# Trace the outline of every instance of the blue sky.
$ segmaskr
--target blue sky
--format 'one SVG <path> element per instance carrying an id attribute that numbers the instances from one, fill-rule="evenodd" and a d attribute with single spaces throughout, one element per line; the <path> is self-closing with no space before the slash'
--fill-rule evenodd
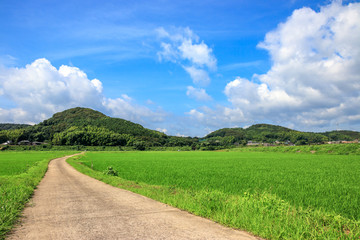
<path id="1" fill-rule="evenodd" d="M 360 1 L 308 1 L 304 0 L 270 1 L 129 1 L 18 1 L 0 0 L 0 122 L 37 123 L 52 116 L 55 112 L 78 106 L 93 108 L 113 117 L 119 117 L 139 123 L 146 127 L 163 131 L 170 135 L 203 136 L 210 132 L 223 127 L 246 127 L 256 123 L 270 123 L 306 131 L 321 131 L 339 129 L 360 130 L 360 48 Z"/>

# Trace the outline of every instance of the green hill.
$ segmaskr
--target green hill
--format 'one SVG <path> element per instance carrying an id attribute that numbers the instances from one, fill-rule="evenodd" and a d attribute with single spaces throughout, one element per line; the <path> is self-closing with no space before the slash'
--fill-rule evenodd
<path id="1" fill-rule="evenodd" d="M 198 149 L 209 150 L 230 147 L 239 144 L 246 145 L 249 141 L 267 143 L 275 143 L 294 144 L 298 145 L 323 143 L 329 141 L 353 140 L 360 139 L 360 133 L 353 131 L 334 131 L 322 133 L 302 132 L 279 126 L 268 124 L 258 124 L 245 128 L 225 128 L 215 131 L 200 139 L 196 138 L 168 136 L 163 133 L 145 128 L 139 124 L 134 123 L 123 119 L 109 117 L 100 112 L 87 108 L 76 107 L 55 114 L 50 118 L 36 125 L 32 126 L 20 124 L 0 124 L 0 143 L 5 142 L 9 140 L 15 143 L 25 140 L 32 142 L 46 142 L 55 145 L 74 145 L 97 146 L 129 146 L 138 149 L 142 149 L 161 146 L 170 147 L 183 147 L 189 149 Z"/>
<path id="2" fill-rule="evenodd" d="M 337 141 L 341 140 L 352 141 L 356 139 L 360 140 L 360 132 L 344 130 L 340 130 L 338 131 L 333 131 L 322 133 L 326 136 L 328 136 L 331 141 Z"/>
<path id="3" fill-rule="evenodd" d="M 60 112 L 55 114 L 50 118 L 37 125 L 38 128 L 52 135 L 56 133 L 64 131 L 72 127 L 77 127 L 82 128 L 92 126 L 92 127 L 103 128 L 118 134 L 129 134 L 135 136 L 140 136 L 157 137 L 164 136 L 164 134 L 156 131 L 147 129 L 140 125 L 123 119 L 117 118 L 113 118 L 109 117 L 98 111 L 93 110 L 88 108 L 83 108 L 77 107 Z"/>
<path id="4" fill-rule="evenodd" d="M 204 138 L 221 137 L 230 137 L 230 136 L 238 138 L 240 140 L 260 140 L 259 138 L 272 138 L 276 137 L 272 135 L 276 135 L 277 138 L 278 136 L 284 133 L 298 132 L 284 127 L 274 125 L 266 124 L 256 124 L 244 129 L 242 128 L 226 128 L 220 129 L 209 134 Z"/>
<path id="5" fill-rule="evenodd" d="M 23 140 L 43 142 L 48 142 L 57 145 L 67 145 L 114 146 L 121 146 L 138 144 L 139 141 L 143 141 L 162 142 L 162 139 L 167 137 L 164 133 L 144 128 L 143 126 L 120 118 L 112 118 L 105 115 L 100 112 L 87 108 L 83 108 L 77 107 L 60 112 L 55 114 L 50 118 L 36 125 L 21 129 L 4 131 L 0 132 L 0 137 L 1 141 L 10 140 L 15 143 Z"/>
<path id="6" fill-rule="evenodd" d="M 204 138 L 209 141 L 213 140 L 217 141 L 224 140 L 220 138 L 225 138 L 229 141 L 235 141 L 240 142 L 244 144 L 248 141 L 252 141 L 269 143 L 273 143 L 277 141 L 282 142 L 293 143 L 297 145 L 311 144 L 327 142 L 327 141 L 350 140 L 360 139 L 360 133 L 352 131 L 335 131 L 323 133 L 303 132 L 294 130 L 280 126 L 273 125 L 267 124 L 257 124 L 245 129 L 239 128 L 228 128 L 220 129 L 209 134 Z"/>
<path id="7" fill-rule="evenodd" d="M 217 130 L 207 135 L 205 138 L 218 137 L 224 137 L 231 136 L 243 138 L 247 138 L 251 139 L 255 136 L 265 133 L 271 133 L 290 132 L 295 130 L 293 130 L 279 126 L 267 124 L 257 124 L 244 129 L 242 128 L 225 128 Z"/>
<path id="8" fill-rule="evenodd" d="M 25 124 L 21 124 L 5 123 L 0 123 L 0 131 L 3 130 L 7 130 L 18 129 L 25 128 L 30 126 L 32 125 Z"/>

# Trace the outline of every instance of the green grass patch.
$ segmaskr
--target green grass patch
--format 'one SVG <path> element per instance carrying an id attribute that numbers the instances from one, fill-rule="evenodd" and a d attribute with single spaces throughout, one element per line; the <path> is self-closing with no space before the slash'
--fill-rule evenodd
<path id="1" fill-rule="evenodd" d="M 133 191 L 204 217 L 212 219 L 225 225 L 249 231 L 256 235 L 269 239 L 360 239 L 360 177 L 359 173 L 360 165 L 359 155 L 329 155 L 274 153 L 236 152 L 122 152 L 114 153 L 104 152 L 100 153 L 90 152 L 83 156 L 68 160 L 75 168 L 84 173 L 112 185 Z M 103 173 L 110 167 L 116 171 L 118 176 L 110 176 Z M 92 164 L 94 170 L 90 169 Z"/>
<path id="2" fill-rule="evenodd" d="M 72 154 L 75 152 L 33 152 L 29 151 L 27 152 L 0 152 L 0 239 L 4 239 L 6 234 L 12 227 L 24 207 L 24 206 L 31 196 L 35 187 L 36 187 L 46 172 L 49 161 L 52 159 Z"/>

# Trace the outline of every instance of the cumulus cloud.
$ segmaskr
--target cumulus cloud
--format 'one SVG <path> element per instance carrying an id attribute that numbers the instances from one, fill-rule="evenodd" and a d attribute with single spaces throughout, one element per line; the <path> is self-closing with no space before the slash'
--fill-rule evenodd
<path id="1" fill-rule="evenodd" d="M 98 100 L 101 96 L 101 82 L 95 79 L 90 81 L 84 72 L 75 67 L 65 66 L 61 66 L 58 71 L 47 59 L 38 59 L 24 68 L 11 68 L 3 70 L 0 76 L 0 88 L 4 92 L 3 96 L 16 104 L 21 111 L 11 111 L 7 114 L 11 119 L 11 115 L 23 115 L 27 115 L 28 121 L 37 122 L 43 119 L 44 116 L 48 116 L 55 112 L 68 108 L 78 106 L 90 105 L 98 109 L 102 105 Z M 4 112 L 0 113 L 3 117 Z M 14 116 L 14 120 L 18 117 Z"/>
<path id="2" fill-rule="evenodd" d="M 7 99 L 17 106 L 11 109 L 6 109 L 0 108 L 0 122 L 37 123 L 49 117 L 55 113 L 70 108 L 79 106 L 88 107 L 99 110 L 114 116 L 124 118 L 128 120 L 139 122 L 149 121 L 154 122 L 161 120 L 166 114 L 160 111 L 153 111 L 146 107 L 136 104 L 127 94 L 122 94 L 120 98 L 114 99 L 106 98 L 102 93 L 103 88 L 101 80 L 95 79 L 88 79 L 87 75 L 79 68 L 63 65 L 56 69 L 46 58 L 38 59 L 22 68 L 3 68 L 0 74 L 0 90 L 2 97 Z"/>
<path id="3" fill-rule="evenodd" d="M 201 67 L 206 66 L 211 69 L 215 69 L 216 67 L 216 60 L 213 56 L 212 53 L 212 49 L 207 46 L 204 42 L 202 42 L 198 44 L 193 44 L 191 40 L 187 39 L 187 40 L 183 41 L 179 47 L 178 48 L 181 54 L 181 57 L 190 61 L 194 64 Z"/>
<path id="4" fill-rule="evenodd" d="M 20 108 L 6 109 L 0 108 L 0 122 L 5 123 L 11 122 L 18 123 L 26 123 L 31 124 L 35 123 L 31 120 L 35 117 L 30 116 L 30 114 L 22 109 Z M 37 113 L 34 114 L 38 116 L 34 116 L 36 117 L 39 117 Z"/>
<path id="5" fill-rule="evenodd" d="M 272 61 L 272 67 L 266 74 L 258 75 L 254 74 L 252 79 L 237 78 L 226 85 L 224 92 L 232 106 L 229 108 L 223 107 L 210 111 L 201 111 L 207 115 L 206 119 L 213 119 L 212 123 L 221 122 L 225 124 L 249 123 L 253 119 L 291 125 L 298 128 L 318 130 L 322 128 L 334 127 L 336 123 L 360 125 L 360 46 L 360 3 L 351 3 L 345 6 L 339 1 L 334 1 L 330 4 L 322 7 L 318 12 L 306 7 L 294 11 L 291 16 L 274 30 L 266 34 L 264 41 L 257 46 L 268 51 Z M 193 116 L 200 116 L 194 112 Z M 216 116 L 223 116 L 221 120 Z"/>
<path id="6" fill-rule="evenodd" d="M 199 128 L 201 127 L 208 132 L 212 129 L 212 131 L 216 130 L 220 128 L 229 127 L 235 127 L 234 123 L 240 123 L 247 122 L 251 119 L 247 119 L 241 109 L 237 108 L 230 108 L 219 105 L 213 109 L 206 106 L 201 107 L 198 109 L 192 109 L 186 113 L 193 121 L 192 125 L 193 124 L 199 124 Z"/>
<path id="7" fill-rule="evenodd" d="M 193 110 L 190 110 L 187 114 L 191 116 L 191 117 L 196 119 L 197 121 L 201 121 L 205 118 L 205 114 L 195 109 L 191 109 Z"/>
<path id="8" fill-rule="evenodd" d="M 206 92 L 205 89 L 199 88 L 195 88 L 191 86 L 189 86 L 187 87 L 187 91 L 186 93 L 188 97 L 194 98 L 201 101 L 208 101 L 212 99 Z"/>
<path id="9" fill-rule="evenodd" d="M 217 67 L 217 61 L 213 53 L 213 50 L 206 44 L 202 41 L 200 43 L 199 37 L 188 27 L 186 28 L 176 28 L 170 33 L 163 28 L 158 28 L 156 31 L 161 40 L 161 50 L 157 53 L 160 61 L 168 61 L 176 63 L 182 66 L 192 79 L 194 84 L 204 87 L 210 84 L 210 79 L 208 71 L 215 71 Z"/>
<path id="10" fill-rule="evenodd" d="M 160 60 L 166 60 L 175 62 L 188 61 L 189 64 L 194 65 L 198 67 L 206 67 L 215 71 L 216 67 L 217 61 L 215 57 L 212 52 L 214 51 L 203 42 L 199 42 L 199 38 L 190 28 L 186 27 L 187 28 L 176 28 L 170 33 L 163 28 L 156 29 L 156 31 L 161 40 L 162 40 L 161 45 L 162 50 L 157 53 Z"/>
<path id="11" fill-rule="evenodd" d="M 204 69 L 199 69 L 195 67 L 191 66 L 192 67 L 184 67 L 184 68 L 190 75 L 193 80 L 194 84 L 200 85 L 201 86 L 205 86 L 209 85 L 210 81 L 210 78 L 207 72 L 208 71 L 202 70 Z"/>
<path id="12" fill-rule="evenodd" d="M 160 111 L 159 112 L 155 112 L 148 108 L 144 106 L 133 103 L 127 99 L 123 97 L 119 98 L 113 99 L 108 98 L 103 100 L 103 105 L 107 112 L 111 113 L 111 116 L 116 117 L 122 118 L 139 123 L 145 123 L 148 121 L 155 122 L 159 122 L 164 121 L 166 114 Z"/>

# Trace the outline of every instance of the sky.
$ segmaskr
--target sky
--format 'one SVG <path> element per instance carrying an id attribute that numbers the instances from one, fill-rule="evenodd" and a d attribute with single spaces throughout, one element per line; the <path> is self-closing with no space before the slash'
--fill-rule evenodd
<path id="1" fill-rule="evenodd" d="M 164 0 L 140 1 L 110 0 L 106 1 L 80 0 L 76 1 L 62 0 L 0 0 L 0 122 L 36 124 L 50 117 L 55 113 L 74 107 L 86 107 L 100 111 L 109 116 L 121 118 L 141 124 L 145 127 L 178 136 L 203 136 L 220 128 L 241 127 L 245 128 L 258 123 L 274 124 L 298 130 L 319 132 L 342 129 L 360 131 L 360 1 L 320 0 L 236 0 L 170 1 Z"/>

